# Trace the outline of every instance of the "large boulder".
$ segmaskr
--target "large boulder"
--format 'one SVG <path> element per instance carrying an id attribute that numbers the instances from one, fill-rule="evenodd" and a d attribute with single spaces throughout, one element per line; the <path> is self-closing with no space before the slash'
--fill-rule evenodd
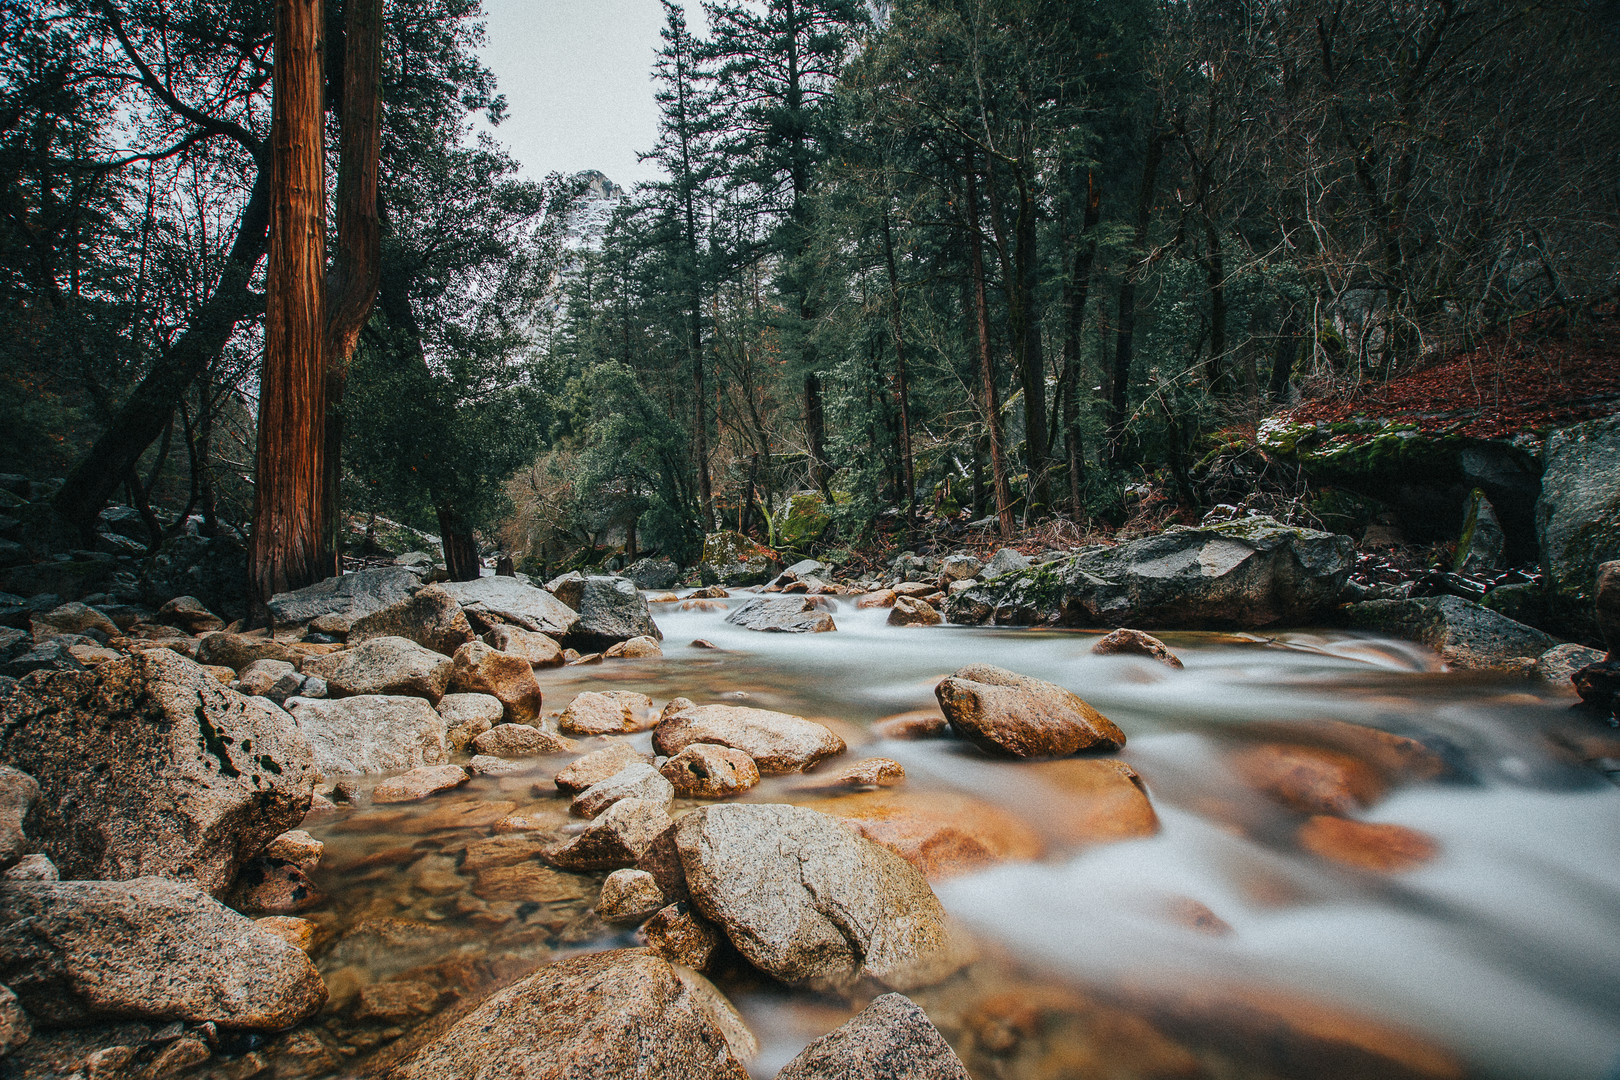
<path id="1" fill-rule="evenodd" d="M 1597 566 L 1620 557 L 1620 414 L 1552 432 L 1545 442 L 1541 491 L 1535 507 L 1536 532 L 1549 588 L 1557 601 L 1588 618 L 1595 599 Z"/>
<path id="2" fill-rule="evenodd" d="M 434 704 L 444 695 L 452 675 L 452 659 L 404 637 L 387 636 L 369 639 L 354 647 L 304 662 L 303 673 L 323 679 L 333 697 L 367 695 L 399 695 L 421 697 Z"/>
<path id="3" fill-rule="evenodd" d="M 1061 686 L 982 663 L 961 668 L 936 686 L 935 693 L 945 715 L 956 733 L 991 753 L 1024 757 L 1062 757 L 1085 750 L 1117 751 L 1126 743 L 1124 732 L 1085 701 Z"/>
<path id="4" fill-rule="evenodd" d="M 569 644 L 582 651 L 599 651 L 617 643 L 637 637 L 649 636 L 662 641 L 662 634 L 652 619 L 645 598 L 638 592 L 634 583 L 626 578 L 593 576 L 585 579 L 579 598 L 578 618 L 569 636 Z"/>
<path id="5" fill-rule="evenodd" d="M 506 624 L 494 626 L 487 636 L 488 643 L 501 652 L 523 659 L 533 667 L 560 666 L 565 662 L 562 647 L 547 635 Z"/>
<path id="6" fill-rule="evenodd" d="M 1417 599 L 1368 601 L 1344 606 L 1338 614 L 1339 621 L 1348 628 L 1388 634 L 1414 640 L 1437 651 L 1447 663 L 1456 668 L 1483 669 L 1525 666 L 1559 643 L 1552 636 L 1475 603 L 1450 595 Z"/>
<path id="7" fill-rule="evenodd" d="M 315 1013 L 328 998 L 325 985 L 304 952 L 188 884 L 153 876 L 127 881 L 0 882 L 0 977 L 35 1019 L 54 1026 L 124 1018 L 216 1024 L 226 1028 L 272 1030 L 287 1027 Z"/>
<path id="8" fill-rule="evenodd" d="M 815 491 L 802 491 L 790 495 L 771 523 L 776 542 L 789 549 L 801 550 L 820 539 L 833 521 L 826 501 L 820 493 Z"/>
<path id="9" fill-rule="evenodd" d="M 776 804 L 725 804 L 703 807 L 682 817 L 674 830 L 674 844 L 692 901 L 703 916 L 722 928 L 735 947 L 758 968 L 783 982 L 842 993 L 866 984 L 901 990 L 936 983 L 961 967 L 970 957 L 953 936 L 943 909 L 920 873 L 893 851 L 868 841 L 839 820 L 806 808 Z"/>
<path id="10" fill-rule="evenodd" d="M 625 568 L 622 575 L 631 580 L 638 589 L 653 591 L 669 590 L 675 586 L 680 576 L 680 566 L 671 559 L 659 557 L 646 557 Z"/>
<path id="11" fill-rule="evenodd" d="M 926 1015 L 914 1002 L 898 993 L 889 993 L 874 999 L 866 1009 L 840 1027 L 809 1044 L 777 1074 L 776 1080 L 891 1080 L 902 1077 L 908 1080 L 972 1080 L 962 1063 Z"/>
<path id="12" fill-rule="evenodd" d="M 692 744 L 705 743 L 729 747 L 749 754 L 762 774 L 778 774 L 802 771 L 824 759 L 843 752 L 846 746 L 839 736 L 821 724 L 793 715 L 768 710 L 726 705 L 695 705 L 680 698 L 669 704 L 654 732 L 653 744 L 658 753 L 671 758 Z"/>
<path id="13" fill-rule="evenodd" d="M 507 722 L 524 723 L 538 718 L 542 701 L 542 693 L 529 662 L 523 658 L 503 653 L 480 641 L 474 640 L 461 645 L 455 652 L 449 679 L 449 688 L 459 693 L 475 693 L 491 695 L 502 703 Z"/>
<path id="14" fill-rule="evenodd" d="M 733 609 L 724 620 L 729 624 L 741 626 L 751 630 L 767 632 L 794 633 L 826 632 L 836 630 L 836 624 L 830 615 L 805 595 L 780 597 L 756 597 Z"/>
<path id="15" fill-rule="evenodd" d="M 359 619 L 409 599 L 421 586 L 420 576 L 405 567 L 380 567 L 325 579 L 305 588 L 276 595 L 267 603 L 272 619 L 277 628 L 304 624 L 328 615 L 327 624 L 347 630 Z"/>
<path id="16" fill-rule="evenodd" d="M 1620 652 L 1620 561 L 1610 561 L 1599 565 L 1595 574 L 1596 616 L 1599 633 L 1612 657 Z"/>
<path id="17" fill-rule="evenodd" d="M 699 568 L 705 584 L 717 583 L 738 586 L 761 585 L 771 578 L 779 565 L 775 553 L 737 532 L 722 531 L 706 535 L 704 542 L 701 563 Z"/>
<path id="18" fill-rule="evenodd" d="M 325 776 L 394 772 L 445 763 L 448 759 L 447 725 L 443 716 L 422 698 L 402 696 L 362 695 L 339 699 L 291 699 L 288 706 L 298 727 L 313 749 L 315 767 Z"/>
<path id="19" fill-rule="evenodd" d="M 439 585 L 427 585 L 409 596 L 355 620 L 348 631 L 347 642 L 352 646 L 373 638 L 395 636 L 411 640 L 436 653 L 452 655 L 460 645 L 474 638 L 470 623 L 458 604 Z"/>
<path id="20" fill-rule="evenodd" d="M 309 807 L 316 778 L 313 749 L 291 718 L 281 710 L 229 690 L 200 666 L 168 650 L 149 650 L 85 671 L 34 677 L 7 698 L 0 738 L 0 762 L 27 772 L 40 784 L 41 796 L 29 820 L 29 834 L 67 878 L 127 879 L 154 874 L 192 880 L 211 893 L 223 893 L 241 864 L 281 833 L 299 824 Z"/>
<path id="21" fill-rule="evenodd" d="M 31 846 L 25 832 L 25 823 L 39 798 L 39 785 L 30 775 L 9 767 L 0 766 L 0 870 L 8 869 L 20 861 Z"/>
<path id="22" fill-rule="evenodd" d="M 608 1077 L 642 1080 L 747 1080 L 748 1074 L 734 1054 L 722 1030 L 736 1018 L 716 1016 L 716 1003 L 729 1013 L 729 1006 L 707 982 L 692 987 L 672 965 L 646 949 L 626 949 L 582 955 L 553 964 L 497 993 L 393 1071 L 391 1080 L 504 1080 L 509 1077 L 542 1080 L 601 1080 Z"/>
<path id="23" fill-rule="evenodd" d="M 969 624 L 1164 627 L 1262 626 L 1309 623 L 1332 609 L 1354 563 L 1353 543 L 1348 537 L 1284 525 L 1270 518 L 1257 517 L 1209 526 L 1170 528 L 1155 536 L 1110 547 L 1094 545 L 1066 559 L 999 576 L 950 596 L 945 610 L 950 621 Z"/>
<path id="24" fill-rule="evenodd" d="M 199 664 L 228 667 L 238 671 L 259 660 L 275 660 L 296 665 L 305 658 L 287 643 L 254 634 L 237 634 L 224 631 L 205 634 L 198 642 L 196 658 Z"/>
<path id="25" fill-rule="evenodd" d="M 493 625 L 507 623 L 560 639 L 570 631 L 578 617 L 576 612 L 549 592 L 513 577 L 491 576 L 465 582 L 447 582 L 443 587 L 471 619 Z"/>

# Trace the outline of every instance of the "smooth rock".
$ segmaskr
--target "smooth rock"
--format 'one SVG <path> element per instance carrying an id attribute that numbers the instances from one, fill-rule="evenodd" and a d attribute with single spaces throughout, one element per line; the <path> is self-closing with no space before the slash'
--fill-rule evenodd
<path id="1" fill-rule="evenodd" d="M 683 901 L 664 906 L 651 916 L 641 928 L 641 935 L 648 947 L 668 961 L 699 971 L 706 969 L 723 941 L 723 936 L 716 927 L 691 910 L 690 905 Z"/>
<path id="2" fill-rule="evenodd" d="M 747 791 L 759 783 L 760 775 L 757 765 L 747 753 L 730 747 L 707 743 L 691 743 L 666 760 L 659 769 L 680 797 L 687 798 L 721 799 Z"/>
<path id="3" fill-rule="evenodd" d="M 1440 848 L 1432 838 L 1418 831 L 1395 824 L 1370 823 L 1319 814 L 1308 819 L 1298 830 L 1298 842 L 1305 850 L 1351 868 L 1383 873 L 1399 872 L 1433 861 Z"/>
<path id="4" fill-rule="evenodd" d="M 651 759 L 626 742 L 616 741 L 607 746 L 584 755 L 557 773 L 553 781 L 559 789 L 569 792 L 579 792 L 614 775 L 629 765 L 637 763 L 650 763 Z"/>
<path id="5" fill-rule="evenodd" d="M 654 732 L 653 745 L 659 754 L 672 757 L 693 743 L 708 743 L 731 747 L 749 754 L 762 774 L 779 774 L 803 770 L 846 749 L 842 739 L 823 725 L 792 715 L 767 710 L 725 705 L 687 705 L 671 714 L 669 705 Z"/>
<path id="6" fill-rule="evenodd" d="M 1475 603 L 1452 595 L 1414 599 L 1370 601 L 1343 606 L 1337 619 L 1348 628 L 1392 634 L 1414 640 L 1435 650 L 1450 666 L 1463 669 L 1487 669 L 1508 667 L 1517 662 L 1530 662 L 1559 643 L 1545 633 Z"/>
<path id="7" fill-rule="evenodd" d="M 943 624 L 943 616 L 934 607 L 920 599 L 903 596 L 899 596 L 892 607 L 886 621 L 890 626 L 930 626 Z"/>
<path id="8" fill-rule="evenodd" d="M 564 662 L 562 649 L 558 642 L 544 634 L 517 626 L 501 624 L 493 627 L 488 635 L 489 644 L 500 651 L 527 661 L 533 667 L 560 666 Z"/>
<path id="9" fill-rule="evenodd" d="M 506 1080 L 523 1077 L 548 1080 L 747 1080 L 747 1075 L 711 1015 L 708 1002 L 691 990 L 671 965 L 646 949 L 597 952 L 556 963 L 497 993 L 391 1073 L 392 1080 Z"/>
<path id="10" fill-rule="evenodd" d="M 1067 758 L 1019 764 L 1018 771 L 1025 779 L 1014 807 L 1023 811 L 1026 819 L 1060 848 L 1075 849 L 1155 835 L 1161 826 L 1141 776 L 1127 764 L 1114 758 Z"/>
<path id="11" fill-rule="evenodd" d="M 474 634 L 468 619 L 454 599 L 440 585 L 426 585 L 411 595 L 354 620 L 348 631 L 346 640 L 351 647 L 367 640 L 382 637 L 401 637 L 411 640 L 436 653 L 450 656 L 463 644 L 473 639 Z"/>
<path id="12" fill-rule="evenodd" d="M 279 628 L 302 625 L 322 616 L 332 616 L 347 629 L 356 621 L 408 598 L 422 586 L 418 575 L 405 567 L 380 567 L 328 578 L 302 589 L 276 595 L 267 604 L 274 624 Z"/>
<path id="13" fill-rule="evenodd" d="M 379 804 L 414 801 L 464 785 L 469 779 L 467 772 L 459 765 L 446 764 L 418 768 L 380 783 L 372 790 L 372 802 Z"/>
<path id="14" fill-rule="evenodd" d="M 467 769 L 474 776 L 484 775 L 499 776 L 511 775 L 528 771 L 532 766 L 526 762 L 508 759 L 492 755 L 474 754 L 467 763 Z"/>
<path id="15" fill-rule="evenodd" d="M 756 597 L 733 609 L 726 617 L 725 622 L 755 631 L 788 633 L 827 632 L 836 630 L 835 620 L 807 597 Z"/>
<path id="16" fill-rule="evenodd" d="M 446 582 L 443 587 L 471 618 L 481 620 L 493 626 L 506 622 L 559 640 L 568 634 L 578 617 L 577 612 L 549 592 L 510 577 L 492 576 L 465 582 Z"/>
<path id="17" fill-rule="evenodd" d="M 315 767 L 326 776 L 404 771 L 426 765 L 441 765 L 447 761 L 449 752 L 444 721 L 431 705 L 419 697 L 362 695 L 338 699 L 291 699 L 287 705 L 300 730 L 313 749 Z"/>
<path id="18" fill-rule="evenodd" d="M 502 721 L 505 707 L 499 699 L 485 693 L 446 693 L 436 707 L 444 722 L 448 744 L 457 752 L 465 752 L 475 738 Z"/>
<path id="19" fill-rule="evenodd" d="M 316 779 L 314 755 L 309 742 L 286 712 L 231 692 L 198 665 L 166 650 L 151 650 L 97 668 L 93 673 L 59 673 L 12 692 L 5 700 L 6 723 L 0 730 L 0 762 L 30 774 L 42 792 L 28 825 L 29 835 L 67 878 L 123 880 L 156 873 L 193 881 L 216 895 L 227 888 L 241 864 L 279 834 L 298 824 L 308 809 Z"/>
<path id="20" fill-rule="evenodd" d="M 179 596 L 164 603 L 157 613 L 157 621 L 179 628 L 189 634 L 195 635 L 222 630 L 226 623 L 206 607 L 198 598 L 190 596 Z"/>
<path id="21" fill-rule="evenodd" d="M 1078 696 L 1062 687 L 989 665 L 975 664 L 958 670 L 937 685 L 934 693 L 954 731 L 990 753 L 1026 757 L 1063 757 L 1085 750 L 1119 750 L 1127 739 L 1119 728 Z"/>
<path id="22" fill-rule="evenodd" d="M 325 845 L 303 829 L 288 831 L 273 839 L 263 852 L 264 856 L 285 860 L 307 871 L 314 868 L 318 864 L 324 853 Z"/>
<path id="23" fill-rule="evenodd" d="M 546 852 L 544 858 L 555 866 L 576 870 L 618 869 L 634 866 L 650 844 L 670 823 L 664 804 L 655 801 L 636 799 L 624 799 L 612 804 L 583 831 Z"/>
<path id="24" fill-rule="evenodd" d="M 860 793 L 812 801 L 807 807 L 841 820 L 869 840 L 893 850 L 932 881 L 966 873 L 978 872 L 1001 862 L 1035 860 L 1046 853 L 1046 845 L 1030 825 L 997 806 L 960 793 L 907 791 Z"/>
<path id="25" fill-rule="evenodd" d="M 577 735 L 606 735 L 634 733 L 652 728 L 659 719 L 649 696 L 629 691 L 611 690 L 606 692 L 585 691 L 578 694 L 558 718 L 558 726 L 561 731 Z"/>
<path id="26" fill-rule="evenodd" d="M 943 910 L 920 873 L 892 851 L 868 841 L 838 820 L 801 807 L 760 804 L 722 804 L 703 807 L 680 818 L 673 839 L 695 907 L 705 918 L 721 927 L 734 946 L 755 966 L 783 982 L 842 992 L 868 982 L 898 990 L 935 983 L 961 967 L 970 956 L 953 937 Z"/>
<path id="27" fill-rule="evenodd" d="M 1142 631 L 1122 628 L 1111 632 L 1096 642 L 1091 651 L 1097 655 L 1135 655 L 1147 657 L 1175 669 L 1183 668 L 1182 662 L 1163 641 Z"/>
<path id="28" fill-rule="evenodd" d="M 601 651 L 617 643 L 640 637 L 662 640 L 662 633 L 652 619 L 646 602 L 632 582 L 625 578 L 592 576 L 585 579 L 581 589 L 577 607 L 579 616 L 570 633 L 568 644 L 583 651 Z"/>
<path id="29" fill-rule="evenodd" d="M 639 924 L 666 905 L 664 897 L 652 875 L 642 870 L 627 868 L 613 871 L 604 881 L 596 909 L 597 913 L 605 922 L 621 924 Z"/>
<path id="30" fill-rule="evenodd" d="M 603 653 L 605 659 L 646 659 L 662 657 L 663 651 L 657 639 L 645 635 L 632 638 L 612 646 Z"/>
<path id="31" fill-rule="evenodd" d="M 817 789 L 841 788 L 852 789 L 866 789 L 897 786 L 905 781 L 904 767 L 898 762 L 888 758 L 874 757 L 860 759 L 827 772 L 814 774 L 806 788 Z"/>
<path id="32" fill-rule="evenodd" d="M 503 653 L 480 641 L 474 640 L 461 645 L 455 652 L 449 678 L 449 688 L 460 693 L 481 693 L 491 695 L 502 703 L 506 721 L 516 723 L 524 723 L 538 718 L 542 702 L 542 694 L 531 665 L 523 658 Z"/>
<path id="33" fill-rule="evenodd" d="M 497 725 L 476 737 L 471 745 L 478 754 L 500 757 L 519 757 L 574 752 L 578 749 L 572 741 L 544 729 L 525 724 L 509 723 Z"/>
<path id="34" fill-rule="evenodd" d="M 832 1032 L 810 1043 L 776 1075 L 778 1080 L 971 1080 L 966 1068 L 923 1011 L 909 999 L 895 992 L 875 998 L 862 1012 Z"/>
<path id="35" fill-rule="evenodd" d="M 949 724 L 942 713 L 918 710 L 893 715 L 874 722 L 872 729 L 873 734 L 881 738 L 904 739 L 908 740 L 938 737 L 949 731 Z"/>
<path id="36" fill-rule="evenodd" d="M 1266 744 L 1239 751 L 1231 760 L 1240 777 L 1253 787 L 1287 808 L 1306 814 L 1345 815 L 1371 805 L 1382 797 L 1388 785 L 1380 773 L 1360 758 L 1335 750 L 1318 747 L 1283 744 Z"/>
<path id="37" fill-rule="evenodd" d="M 856 600 L 856 609 L 885 608 L 893 607 L 897 601 L 898 597 L 894 590 L 884 589 L 859 595 Z"/>
<path id="38" fill-rule="evenodd" d="M 675 792 L 671 782 L 649 763 L 637 762 L 626 766 L 617 773 L 594 784 L 577 794 L 571 804 L 571 811 L 581 817 L 594 818 L 619 801 L 625 799 L 645 800 L 659 804 L 667 811 L 673 800 Z"/>
<path id="39" fill-rule="evenodd" d="M 34 778 L 23 772 L 7 766 L 0 766 L 0 870 L 4 870 L 17 864 L 29 851 L 31 844 L 25 833 L 25 823 L 39 796 L 40 788 Z"/>
<path id="40" fill-rule="evenodd" d="M 315 1013 L 326 1000 L 326 987 L 305 954 L 190 885 L 163 878 L 145 877 L 127 881 L 70 881 L 50 883 L 0 882 L 0 980 L 10 987 L 31 1015 L 49 1024 L 77 1024 L 110 1017 L 213 1023 L 225 1028 L 274 1030 L 287 1027 Z"/>
<path id="41" fill-rule="evenodd" d="M 420 697 L 434 704 L 443 696 L 451 679 L 452 665 L 450 658 L 428 649 L 409 639 L 395 636 L 371 638 L 352 648 L 305 661 L 301 671 L 325 681 L 332 697 L 368 695 Z"/>

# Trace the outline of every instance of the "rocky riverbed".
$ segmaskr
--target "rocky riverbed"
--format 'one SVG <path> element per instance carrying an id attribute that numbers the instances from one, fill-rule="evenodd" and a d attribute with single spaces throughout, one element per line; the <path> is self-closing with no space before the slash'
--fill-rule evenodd
<path id="1" fill-rule="evenodd" d="M 1572 674 L 1605 670 L 1589 655 L 1438 600 L 1407 618 L 1405 641 L 1368 631 L 1286 629 L 1334 610 L 1355 561 L 1348 544 L 1253 526 L 1181 531 L 1141 548 L 1026 565 L 1018 554 L 899 564 L 885 578 L 850 581 L 808 562 L 753 587 L 647 592 L 609 577 L 424 584 L 417 568 L 374 569 L 277 600 L 275 634 L 232 630 L 192 598 L 141 611 L 105 604 L 35 605 L 26 624 L 33 669 L 4 690 L 0 753 L 0 983 L 0 1073 L 21 1077 L 1012 1077 L 1599 1076 L 1620 1053 L 1620 1001 L 1613 995 L 1620 826 L 1620 741 L 1577 696 Z M 1208 623 L 1222 601 L 1251 629 L 1186 632 L 1156 627 Z M 1093 631 L 1114 610 L 1140 610 L 1146 630 Z"/>

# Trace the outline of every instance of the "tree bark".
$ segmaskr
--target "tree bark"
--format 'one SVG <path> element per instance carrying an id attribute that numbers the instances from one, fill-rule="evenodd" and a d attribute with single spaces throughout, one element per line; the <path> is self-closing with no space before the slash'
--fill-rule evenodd
<path id="1" fill-rule="evenodd" d="M 1122 463 L 1125 420 L 1132 360 L 1137 284 L 1148 264 L 1147 242 L 1156 177 L 1162 154 L 1163 140 L 1159 134 L 1153 133 L 1147 145 L 1138 197 L 1132 249 L 1137 258 L 1127 270 L 1120 288 L 1116 348 L 1111 382 L 1108 433 L 1110 461 L 1117 466 Z"/>
<path id="2" fill-rule="evenodd" d="M 471 527 L 459 513 L 440 504 L 436 509 L 441 535 L 441 544 L 448 576 L 451 581 L 468 581 L 477 579 L 481 574 L 476 541 Z"/>
<path id="3" fill-rule="evenodd" d="M 981 235 L 979 230 L 977 189 L 972 152 L 965 158 L 966 222 L 969 244 L 981 381 L 991 462 L 993 484 L 999 532 L 1003 539 L 1011 538 L 1014 530 L 1011 494 L 1004 449 L 1002 425 L 990 338 Z"/>
<path id="4" fill-rule="evenodd" d="M 885 206 L 883 221 L 885 253 L 890 295 L 890 315 L 895 354 L 901 458 L 901 476 L 903 484 L 908 535 L 915 527 L 915 505 L 916 491 L 909 410 L 909 389 L 904 353 L 903 330 L 897 272 L 889 213 Z"/>
<path id="5" fill-rule="evenodd" d="M 1088 169 L 1086 199 L 1081 232 L 1075 251 L 1072 271 L 1065 283 L 1065 325 L 1064 364 L 1061 387 L 1063 428 L 1071 509 L 1077 516 L 1082 510 L 1080 479 L 1083 463 L 1079 426 L 1079 385 L 1082 337 L 1091 274 L 1097 244 L 1095 231 L 1100 218 L 1101 187 L 1096 182 L 1092 171 Z"/>
<path id="6" fill-rule="evenodd" d="M 254 605 L 259 612 L 275 593 L 306 586 L 325 577 L 320 512 L 325 414 L 323 348 L 326 325 L 325 310 L 323 101 L 321 0 L 277 0 L 271 150 L 272 200 L 266 304 L 266 346 L 261 378 L 253 530 L 249 566 Z"/>

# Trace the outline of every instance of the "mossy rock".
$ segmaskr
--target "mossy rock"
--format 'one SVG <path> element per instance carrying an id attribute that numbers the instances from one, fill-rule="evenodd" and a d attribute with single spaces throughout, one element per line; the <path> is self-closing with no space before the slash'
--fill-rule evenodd
<path id="1" fill-rule="evenodd" d="M 1561 600 L 1581 608 L 1591 608 L 1595 600 L 1594 577 L 1598 564 L 1620 558 L 1620 415 L 1555 431 L 1547 438 L 1542 492 L 1536 508 L 1536 529 L 1550 592 Z"/>
<path id="2" fill-rule="evenodd" d="M 821 494 L 812 491 L 796 493 L 788 497 L 787 503 L 778 513 L 773 522 L 775 540 L 779 545 L 801 551 L 822 538 L 833 520 L 825 500 Z"/>

